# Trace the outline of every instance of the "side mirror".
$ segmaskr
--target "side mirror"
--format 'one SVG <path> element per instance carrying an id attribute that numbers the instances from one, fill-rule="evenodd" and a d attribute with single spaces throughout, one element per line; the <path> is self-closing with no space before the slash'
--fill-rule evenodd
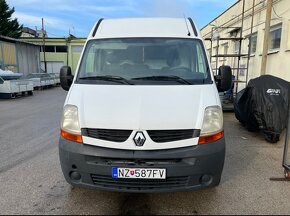
<path id="1" fill-rule="evenodd" d="M 4 81 L 0 76 L 0 84 L 3 84 L 4 82 Z"/>
<path id="2" fill-rule="evenodd" d="M 219 92 L 223 92 L 229 90 L 232 86 L 232 70 L 230 66 L 224 66 L 226 65 L 219 67 L 219 72 L 217 77 L 216 75 L 217 87 Z"/>
<path id="3" fill-rule="evenodd" d="M 69 91 L 71 85 L 73 80 L 73 76 L 71 72 L 71 68 L 68 66 L 63 66 L 60 71 L 60 82 L 61 86 L 65 91 Z"/>

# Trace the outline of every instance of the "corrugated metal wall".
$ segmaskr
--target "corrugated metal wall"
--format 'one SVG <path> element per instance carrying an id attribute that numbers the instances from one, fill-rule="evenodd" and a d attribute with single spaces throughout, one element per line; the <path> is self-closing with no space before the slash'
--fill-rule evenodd
<path id="1" fill-rule="evenodd" d="M 27 75 L 30 73 L 36 73 L 40 72 L 40 47 L 22 43 L 17 43 L 16 45 L 18 62 L 19 70 L 19 72 L 25 74 L 23 75 Z"/>

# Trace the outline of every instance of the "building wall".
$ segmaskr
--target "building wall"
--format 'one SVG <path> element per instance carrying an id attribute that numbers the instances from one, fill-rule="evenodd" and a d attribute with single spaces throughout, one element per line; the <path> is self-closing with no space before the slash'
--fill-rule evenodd
<path id="1" fill-rule="evenodd" d="M 290 11 L 290 4 L 289 0 L 274 0 L 271 24 L 271 31 L 277 35 L 277 31 L 282 28 L 280 45 L 276 40 L 276 47 L 272 49 L 269 47 L 266 74 L 270 74 L 284 79 L 290 81 Z M 251 53 L 248 75 L 250 79 L 260 76 L 261 72 L 261 67 L 263 47 L 265 22 L 266 18 L 266 6 L 267 1 L 256 0 L 253 27 L 253 34 L 257 34 L 256 51 Z M 216 19 L 214 20 L 201 30 L 202 34 L 204 38 L 212 38 L 212 35 L 219 35 L 221 38 L 230 37 L 230 31 L 235 29 L 233 28 L 222 28 L 225 27 L 241 27 L 242 21 L 242 11 L 243 1 L 241 0 Z M 242 54 L 248 54 L 249 37 L 251 34 L 251 24 L 253 0 L 246 0 L 245 9 L 244 25 L 242 37 L 247 38 L 248 39 L 243 40 L 242 47 Z M 219 54 L 231 54 L 235 53 L 235 43 L 232 39 L 231 41 L 219 41 Z M 219 58 L 218 62 L 218 66 L 225 64 L 233 67 L 237 67 L 237 58 Z M 246 80 L 246 75 L 245 70 L 240 70 L 239 75 L 239 80 L 244 81 Z M 247 65 L 247 57 L 241 57 L 241 66 L 244 67 Z M 212 53 L 216 52 L 217 46 L 217 39 L 213 43 Z M 211 48 L 210 50 L 211 45 L 210 41 L 206 41 L 206 47 L 210 55 Z M 212 67 L 216 68 L 216 59 L 212 58 Z M 239 89 L 245 87 L 241 84 L 240 84 Z M 228 44 L 228 48 L 225 47 L 226 43 Z M 239 33 L 236 37 L 240 37 Z M 281 46 L 277 48 L 277 44 Z"/>
<path id="2" fill-rule="evenodd" d="M 47 64 L 47 68 L 48 72 L 59 73 L 59 68 L 63 65 L 67 65 L 71 67 L 72 69 L 73 74 L 76 74 L 75 73 L 78 63 L 82 49 L 85 43 L 86 39 L 76 39 L 68 40 L 64 38 L 46 38 L 45 41 L 45 46 L 49 48 L 49 49 L 50 50 L 45 52 L 45 57 Z M 22 40 L 28 42 L 40 45 L 41 47 L 40 60 L 41 58 L 41 67 L 44 71 L 44 54 L 42 51 L 42 45 L 43 43 L 42 38 L 22 38 Z M 66 50 L 62 50 L 58 51 L 56 47 L 58 47 L 62 48 L 66 47 Z M 54 50 L 51 48 L 54 47 Z"/>
<path id="3" fill-rule="evenodd" d="M 12 43 L 0 40 L 0 68 L 5 70 L 9 70 L 14 72 L 18 72 L 18 68 L 16 52 L 16 48 L 15 43 Z"/>

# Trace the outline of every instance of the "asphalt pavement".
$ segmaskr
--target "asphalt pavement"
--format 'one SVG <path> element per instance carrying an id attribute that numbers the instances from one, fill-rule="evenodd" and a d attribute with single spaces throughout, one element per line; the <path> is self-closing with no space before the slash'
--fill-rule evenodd
<path id="1" fill-rule="evenodd" d="M 59 126 L 62 107 L 67 93 L 59 87 L 42 91 L 38 91 L 31 97 L 26 97 L 9 100 L 0 100 L 0 214 L 108 214 L 113 215 L 128 214 L 132 215 L 147 214 L 181 214 L 185 215 L 204 214 L 290 214 L 290 182 L 282 181 L 270 181 L 270 177 L 283 177 L 282 158 L 284 139 L 284 135 L 281 136 L 281 141 L 274 145 L 266 142 L 260 134 L 247 132 L 235 118 L 233 113 L 224 113 L 227 148 L 225 166 L 221 182 L 218 187 L 200 191 L 180 193 L 148 194 L 136 194 L 116 193 L 74 188 L 67 184 L 62 174 L 59 161 L 58 152 Z"/>

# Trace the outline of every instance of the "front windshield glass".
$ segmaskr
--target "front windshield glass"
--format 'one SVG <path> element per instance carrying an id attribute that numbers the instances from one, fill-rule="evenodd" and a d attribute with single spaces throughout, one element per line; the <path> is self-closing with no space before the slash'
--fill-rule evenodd
<path id="1" fill-rule="evenodd" d="M 93 40 L 88 43 L 81 63 L 77 79 L 77 83 L 103 84 L 110 84 L 157 85 L 184 85 L 207 84 L 212 83 L 208 63 L 206 59 L 205 52 L 201 41 L 196 39 L 171 39 L 163 38 L 159 39 L 153 38 L 139 38 L 135 39 L 117 39 Z"/>

